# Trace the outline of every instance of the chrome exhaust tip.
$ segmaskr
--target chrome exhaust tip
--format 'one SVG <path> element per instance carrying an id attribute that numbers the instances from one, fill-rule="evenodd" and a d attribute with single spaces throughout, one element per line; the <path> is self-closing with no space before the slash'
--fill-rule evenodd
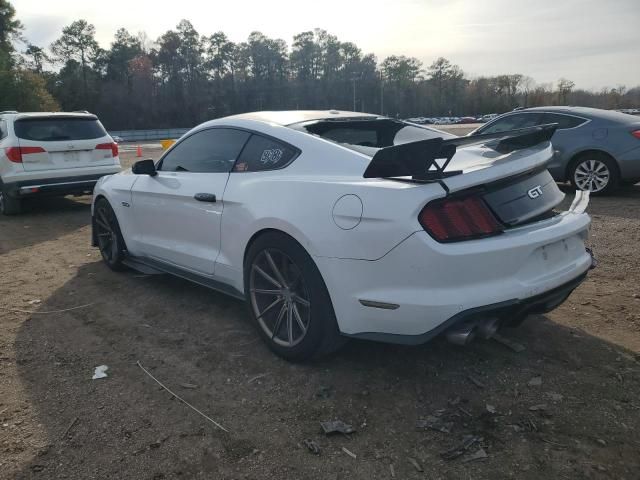
<path id="1" fill-rule="evenodd" d="M 488 319 L 481 321 L 478 326 L 477 332 L 480 337 L 484 339 L 490 339 L 497 332 L 499 325 L 499 320 L 496 318 L 488 318 Z"/>
<path id="2" fill-rule="evenodd" d="M 475 337 L 476 324 L 472 323 L 468 323 L 456 327 L 446 332 L 446 337 L 448 341 L 456 345 L 464 346 L 471 342 Z"/>

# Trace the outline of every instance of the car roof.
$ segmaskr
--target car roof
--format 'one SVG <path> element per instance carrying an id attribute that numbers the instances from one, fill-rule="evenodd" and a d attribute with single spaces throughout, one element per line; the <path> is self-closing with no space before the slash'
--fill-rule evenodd
<path id="1" fill-rule="evenodd" d="M 333 110 L 293 110 L 291 111 L 264 111 L 244 113 L 225 117 L 225 119 L 242 120 L 251 120 L 258 121 L 286 126 L 303 122 L 330 118 L 335 119 L 360 118 L 375 118 L 379 115 L 357 112 Z"/>
<path id="2" fill-rule="evenodd" d="M 508 113 L 533 112 L 539 111 L 539 112 L 562 113 L 571 114 L 588 118 L 596 118 L 616 122 L 637 122 L 633 115 L 625 114 L 617 111 L 600 109 L 596 108 L 575 106 L 547 106 L 545 107 L 533 107 L 514 111 Z"/>
<path id="3" fill-rule="evenodd" d="M 7 118 L 21 119 L 24 118 L 33 118 L 44 117 L 48 118 L 55 117 L 63 117 L 67 118 L 71 117 L 86 118 L 97 118 L 94 114 L 87 112 L 19 112 L 17 113 L 0 113 L 0 116 Z"/>

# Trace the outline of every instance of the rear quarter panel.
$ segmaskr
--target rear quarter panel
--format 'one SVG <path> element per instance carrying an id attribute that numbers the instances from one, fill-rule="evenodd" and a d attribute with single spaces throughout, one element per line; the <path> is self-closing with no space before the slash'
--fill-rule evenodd
<path id="1" fill-rule="evenodd" d="M 258 172 L 231 172 L 225 192 L 221 234 L 221 251 L 216 264 L 216 274 L 242 291 L 242 273 L 245 251 L 250 240 L 256 233 L 266 229 L 280 230 L 295 238 L 312 256 L 372 260 L 380 258 L 421 227 L 417 219 L 419 211 L 430 200 L 444 196 L 445 192 L 439 184 L 420 185 L 381 179 L 365 179 L 361 177 L 369 158 L 331 143 L 305 135 L 314 141 L 307 145 L 297 145 L 303 152 L 290 166 L 281 170 Z M 357 225 L 348 229 L 339 227 L 332 213 L 337 200 L 346 195 L 358 196 L 362 204 L 361 219 L 348 219 Z M 326 175 L 321 171 L 343 171 L 338 175 Z"/>

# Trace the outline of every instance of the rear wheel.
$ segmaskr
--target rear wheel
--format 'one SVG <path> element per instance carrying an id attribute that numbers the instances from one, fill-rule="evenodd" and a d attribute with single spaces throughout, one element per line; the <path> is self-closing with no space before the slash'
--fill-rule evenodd
<path id="1" fill-rule="evenodd" d="M 22 203 L 21 199 L 10 196 L 0 183 L 0 213 L 4 215 L 15 215 L 20 213 L 22 208 Z"/>
<path id="2" fill-rule="evenodd" d="M 602 153 L 594 152 L 579 157 L 574 163 L 570 172 L 570 179 L 574 187 L 580 190 L 587 190 L 596 195 L 607 194 L 612 192 L 619 185 L 619 175 L 617 166 L 614 160 Z"/>
<path id="3" fill-rule="evenodd" d="M 257 325 L 259 333 L 271 350 L 287 360 L 302 361 L 328 354 L 337 349 L 346 341 L 339 333 L 331 301 L 322 277 L 311 257 L 295 240 L 284 234 L 275 232 L 262 235 L 252 244 L 246 256 L 245 271 L 245 293 L 251 314 Z"/>
<path id="4" fill-rule="evenodd" d="M 124 269 L 123 261 L 124 259 L 124 242 L 115 213 L 106 199 L 102 198 L 95 203 L 94 220 L 94 226 L 99 249 L 103 259 L 109 268 L 118 271 Z"/>

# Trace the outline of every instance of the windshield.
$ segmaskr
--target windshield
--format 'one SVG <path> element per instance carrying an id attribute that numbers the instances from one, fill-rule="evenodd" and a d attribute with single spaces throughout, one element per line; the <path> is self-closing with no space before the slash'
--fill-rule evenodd
<path id="1" fill-rule="evenodd" d="M 14 127 L 16 136 L 25 140 L 42 141 L 57 141 L 84 140 L 100 138 L 105 136 L 106 132 L 97 119 L 89 117 L 59 117 L 37 118 L 31 118 L 21 119 L 15 122 Z"/>
<path id="2" fill-rule="evenodd" d="M 322 120 L 304 124 L 299 129 L 319 136 L 365 154 L 373 156 L 379 149 L 396 145 L 435 138 L 451 138 L 455 136 L 438 130 L 417 126 L 400 121 L 386 118 L 375 118 L 370 120 L 360 119 L 330 120 Z"/>

